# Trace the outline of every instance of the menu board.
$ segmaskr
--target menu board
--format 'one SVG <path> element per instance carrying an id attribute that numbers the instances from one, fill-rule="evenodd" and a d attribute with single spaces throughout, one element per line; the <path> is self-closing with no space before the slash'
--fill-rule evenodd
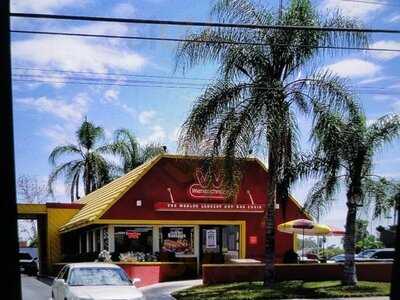
<path id="1" fill-rule="evenodd" d="M 216 248 L 217 246 L 217 231 L 214 229 L 207 229 L 206 232 L 206 248 Z"/>
<path id="2" fill-rule="evenodd" d="M 183 255 L 194 255 L 194 231 L 193 227 L 162 227 L 161 230 L 161 251 L 175 253 L 176 256 Z"/>

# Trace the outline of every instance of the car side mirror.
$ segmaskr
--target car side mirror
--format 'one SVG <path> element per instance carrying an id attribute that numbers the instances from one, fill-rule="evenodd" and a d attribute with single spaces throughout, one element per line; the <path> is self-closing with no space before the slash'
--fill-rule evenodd
<path id="1" fill-rule="evenodd" d="M 56 278 L 58 279 L 55 279 L 55 283 L 59 284 L 60 285 L 65 285 L 65 280 L 60 278 Z"/>
<path id="2" fill-rule="evenodd" d="M 131 281 L 134 286 L 137 282 L 138 283 L 142 281 L 141 280 L 140 278 L 133 278 Z"/>
<path id="3" fill-rule="evenodd" d="M 38 261 L 39 260 L 37 256 L 36 258 L 35 256 L 34 261 Z"/>

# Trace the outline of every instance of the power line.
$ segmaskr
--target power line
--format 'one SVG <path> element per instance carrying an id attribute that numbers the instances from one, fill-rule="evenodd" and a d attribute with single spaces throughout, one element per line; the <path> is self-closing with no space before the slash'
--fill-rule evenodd
<path id="1" fill-rule="evenodd" d="M 63 15 L 40 14 L 24 13 L 10 13 L 11 17 L 31 18 L 42 19 L 70 20 L 85 21 L 110 22 L 138 24 L 161 25 L 187 26 L 206 27 L 238 28 L 251 29 L 261 29 L 284 30 L 306 30 L 321 31 L 344 32 L 380 33 L 394 33 L 399 34 L 400 30 L 388 29 L 374 29 L 352 28 L 325 27 L 309 26 L 279 25 L 242 24 L 232 23 L 209 22 L 191 21 L 177 21 L 167 20 L 145 19 L 135 19 L 121 18 L 101 17 L 85 16 Z"/>
<path id="2" fill-rule="evenodd" d="M 64 73 L 88 74 L 93 75 L 119 76 L 124 77 L 138 77 L 149 78 L 172 79 L 190 80 L 199 81 L 207 81 L 214 80 L 211 78 L 207 78 L 189 77 L 173 76 L 151 75 L 140 74 L 122 73 L 114 73 L 102 72 L 80 71 L 73 70 L 55 69 L 36 68 L 18 67 L 13 67 L 13 69 L 20 70 L 28 70 L 45 72 Z"/>
<path id="3" fill-rule="evenodd" d="M 129 83 L 148 84 L 177 84 L 185 86 L 203 86 L 207 83 L 202 83 L 180 82 L 176 82 L 145 80 L 137 80 L 121 79 L 121 80 L 109 78 L 82 77 L 66 76 L 61 76 L 34 74 L 13 74 L 13 76 L 18 76 L 26 78 L 47 78 L 51 79 L 82 80 L 92 81 L 117 82 Z"/>
<path id="4" fill-rule="evenodd" d="M 87 85 L 106 86 L 136 87 L 151 88 L 185 89 L 191 89 L 204 90 L 205 86 L 194 85 L 188 84 L 183 84 L 172 82 L 141 82 L 122 82 L 110 80 L 104 80 L 98 81 L 94 78 L 81 78 L 77 77 L 73 78 L 64 78 L 64 80 L 58 80 L 59 78 L 55 78 L 49 77 L 46 79 L 41 78 L 37 79 L 33 76 L 29 77 L 29 79 L 25 79 L 26 77 L 19 78 L 20 75 L 13 75 L 13 80 L 19 82 L 25 82 L 29 83 L 34 82 L 40 83 L 63 84 Z M 374 88 L 357 88 L 355 92 L 359 94 L 382 95 L 398 95 L 398 92 L 394 90 L 391 91 L 386 88 Z M 274 88 L 259 87 L 255 89 L 264 90 L 277 90 Z M 387 92 L 383 92 L 384 89 Z M 55 79 L 57 80 L 50 80 Z"/>
<path id="5" fill-rule="evenodd" d="M 216 79 L 212 78 L 197 78 L 173 76 L 161 76 L 153 75 L 118 73 L 113 73 L 86 71 L 81 71 L 58 69 L 35 68 L 29 67 L 13 67 L 14 72 L 13 76 L 27 77 L 34 78 L 39 78 L 83 80 L 93 81 L 94 80 L 101 81 L 133 83 L 174 84 L 188 85 L 195 86 L 203 86 L 211 83 Z M 377 89 L 386 90 L 389 88 L 385 86 L 366 86 L 362 84 L 357 85 L 351 85 L 351 88 L 355 89 L 359 88 L 366 89 Z M 162 81 L 146 80 L 136 80 L 126 79 L 131 77 L 136 78 L 166 79 Z M 204 81 L 203 83 L 193 82 L 199 80 Z M 171 81 L 172 80 L 179 80 L 179 82 Z M 39 71 L 41 73 L 36 73 L 35 71 Z M 186 80 L 183 82 L 180 80 Z M 24 72 L 19 72 L 21 70 Z"/>
<path id="6" fill-rule="evenodd" d="M 51 35 L 55 35 L 81 37 L 108 38 L 110 38 L 140 40 L 162 41 L 175 42 L 182 42 L 205 43 L 230 44 L 235 45 L 265 46 L 287 47 L 292 45 L 286 44 L 272 44 L 249 42 L 245 42 L 222 40 L 205 40 L 173 38 L 150 37 L 138 36 L 113 35 L 99 34 L 80 33 L 60 32 L 47 31 L 25 30 L 11 30 L 12 33 L 34 34 Z M 400 49 L 381 48 L 359 47 L 326 46 L 322 45 L 299 45 L 299 47 L 304 48 L 316 48 L 325 49 L 346 50 L 371 51 L 394 52 L 400 52 Z"/>
<path id="7" fill-rule="evenodd" d="M 199 87 L 182 86 L 176 85 L 177 86 L 169 85 L 171 86 L 165 85 L 149 85 L 131 84 L 115 83 L 100 82 L 96 82 L 74 81 L 58 81 L 48 80 L 26 79 L 21 79 L 15 78 L 12 80 L 19 82 L 27 82 L 27 83 L 31 82 L 44 83 L 63 84 L 67 84 L 88 85 L 113 86 L 130 87 L 139 87 L 152 88 L 157 87 L 162 88 L 183 89 L 203 89 Z"/>
<path id="8" fill-rule="evenodd" d="M 198 87 L 203 87 L 210 82 L 201 83 L 187 82 L 165 81 L 143 80 L 132 80 L 119 78 L 95 77 L 86 77 L 72 75 L 60 76 L 49 74 L 38 74 L 14 73 L 13 76 L 16 77 L 16 76 L 24 78 L 33 78 L 63 80 L 71 80 L 86 81 L 90 82 L 94 81 L 101 82 L 122 83 L 145 84 L 170 85 L 176 85 Z M 353 85 L 351 88 L 359 90 L 389 90 L 387 89 L 398 90 L 394 88 L 389 88 L 381 86 L 362 86 Z M 170 77 L 170 79 L 175 79 L 174 77 Z"/>

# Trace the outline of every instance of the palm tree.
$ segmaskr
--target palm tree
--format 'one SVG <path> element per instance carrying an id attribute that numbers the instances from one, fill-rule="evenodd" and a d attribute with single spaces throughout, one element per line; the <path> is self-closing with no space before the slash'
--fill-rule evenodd
<path id="1" fill-rule="evenodd" d="M 138 166 L 142 164 L 146 161 L 156 156 L 161 153 L 165 153 L 166 151 L 164 147 L 156 143 L 151 143 L 141 147 L 137 140 L 132 132 L 128 129 L 122 128 L 124 129 L 119 129 L 114 132 L 114 140 L 111 144 L 106 147 L 107 151 L 115 155 L 121 159 L 122 164 L 121 173 L 125 174 Z"/>
<path id="2" fill-rule="evenodd" d="M 268 203 L 265 216 L 266 225 L 265 240 L 265 259 L 266 263 L 264 283 L 267 286 L 273 283 L 275 275 L 274 267 L 275 253 L 275 200 L 283 202 L 281 206 L 285 207 L 289 188 L 296 178 L 292 165 L 298 156 L 297 125 L 297 112 L 311 115 L 318 112 L 315 108 L 322 106 L 334 110 L 345 109 L 353 100 L 343 81 L 329 72 L 313 70 L 312 63 L 326 53 L 333 54 L 329 49 L 322 49 L 317 46 L 366 46 L 368 41 L 363 33 L 347 31 L 284 30 L 268 29 L 247 30 L 240 28 L 220 27 L 205 29 L 201 32 L 189 34 L 186 38 L 190 40 L 179 45 L 177 53 L 177 66 L 185 70 L 196 65 L 213 62 L 219 66 L 219 78 L 208 86 L 196 101 L 184 125 L 180 138 L 180 146 L 186 152 L 201 150 L 212 157 L 219 155 L 224 155 L 224 174 L 226 190 L 234 190 L 238 181 L 237 158 L 245 157 L 257 146 L 267 147 L 268 153 L 269 180 L 266 184 L 268 188 Z M 360 24 L 337 14 L 324 17 L 318 15 L 308 0 L 292 0 L 289 6 L 278 14 L 274 14 L 271 10 L 254 4 L 248 0 L 219 0 L 212 9 L 211 16 L 218 22 L 255 24 L 264 25 L 292 25 L 321 26 L 345 28 L 361 28 Z"/>
<path id="3" fill-rule="evenodd" d="M 84 193 L 87 194 L 97 189 L 110 181 L 112 177 L 112 172 L 115 167 L 102 156 L 106 153 L 106 146 L 100 143 L 104 140 L 104 129 L 86 120 L 85 120 L 76 132 L 77 144 L 67 144 L 58 146 L 53 149 L 49 157 L 49 161 L 53 168 L 48 181 L 49 190 L 53 193 L 53 187 L 56 180 L 62 176 L 70 190 L 71 202 L 80 198 L 80 184 L 83 184 Z M 64 162 L 59 162 L 60 158 L 64 158 Z"/>
<path id="4" fill-rule="evenodd" d="M 315 123 L 312 135 L 315 146 L 315 169 L 322 175 L 320 180 L 314 186 L 305 204 L 305 209 L 312 211 L 317 209 L 326 208 L 333 202 L 334 196 L 339 189 L 342 182 L 346 187 L 347 211 L 344 242 L 345 259 L 342 283 L 346 285 L 355 285 L 357 282 L 355 262 L 355 226 L 358 208 L 373 200 L 375 201 L 375 215 L 377 216 L 388 209 L 387 198 L 384 192 L 389 183 L 383 179 L 375 180 L 376 176 L 372 174 L 374 154 L 385 145 L 400 135 L 400 117 L 396 115 L 385 115 L 368 126 L 364 114 L 356 105 L 349 112 L 348 116 L 344 117 L 330 112 L 321 113 Z"/>

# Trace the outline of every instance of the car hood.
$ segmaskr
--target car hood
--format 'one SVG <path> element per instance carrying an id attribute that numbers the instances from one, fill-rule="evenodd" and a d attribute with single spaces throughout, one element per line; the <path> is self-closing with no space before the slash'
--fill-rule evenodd
<path id="1" fill-rule="evenodd" d="M 117 300 L 121 299 L 122 300 L 141 299 L 142 294 L 136 287 L 132 286 L 71 286 L 70 289 L 71 293 L 76 297 L 81 298 L 89 298 L 95 300 Z"/>

